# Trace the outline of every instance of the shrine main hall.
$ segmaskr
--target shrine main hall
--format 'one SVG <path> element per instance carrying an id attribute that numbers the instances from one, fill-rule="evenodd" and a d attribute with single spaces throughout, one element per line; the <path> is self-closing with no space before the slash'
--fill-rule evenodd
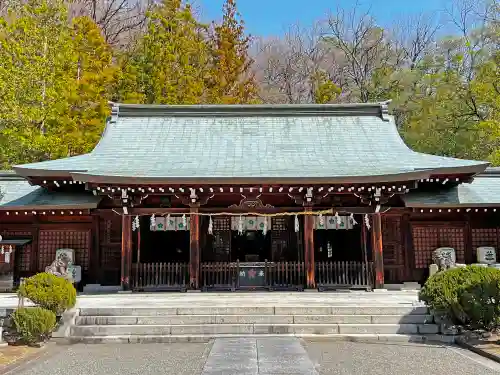
<path id="1" fill-rule="evenodd" d="M 54 261 L 58 249 L 73 249 L 73 266 L 79 268 L 78 289 L 98 285 L 138 291 L 234 290 L 374 289 L 390 284 L 426 281 L 434 250 L 441 247 L 454 248 L 457 263 L 476 263 L 477 248 L 484 246 L 498 248 L 500 237 L 500 171 L 483 161 L 464 160 L 415 152 L 404 143 L 385 103 L 322 105 L 226 105 L 200 106 L 136 105 L 115 103 L 99 143 L 89 154 L 16 166 L 0 175 L 0 231 L 1 237 L 0 272 L 5 290 L 16 285 L 21 278 L 41 272 Z"/>

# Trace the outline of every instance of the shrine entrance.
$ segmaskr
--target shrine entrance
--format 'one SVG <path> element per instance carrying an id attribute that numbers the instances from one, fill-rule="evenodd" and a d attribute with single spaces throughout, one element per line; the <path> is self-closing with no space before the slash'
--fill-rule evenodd
<path id="1" fill-rule="evenodd" d="M 153 219 L 149 217 L 139 217 L 134 224 L 134 246 L 132 270 L 132 288 L 136 290 L 147 291 L 176 290 L 186 290 L 189 279 L 189 271 L 190 225 L 189 217 L 183 216 L 170 216 L 164 217 L 157 217 Z"/>
<path id="2" fill-rule="evenodd" d="M 294 229 L 293 221 L 294 217 L 238 216 L 214 217 L 212 224 L 213 232 L 206 236 L 206 241 L 202 252 L 201 275 L 201 283 L 205 290 L 227 290 L 264 288 L 269 289 L 302 289 L 304 272 L 298 244 L 298 234 Z"/>
<path id="3" fill-rule="evenodd" d="M 368 262 L 368 246 L 370 242 L 366 240 L 362 215 L 354 215 L 346 216 L 336 215 L 315 218 L 314 243 L 316 273 L 316 284 L 320 290 L 345 288 L 352 289 L 369 289 L 373 286 L 372 277 L 372 264 Z"/>

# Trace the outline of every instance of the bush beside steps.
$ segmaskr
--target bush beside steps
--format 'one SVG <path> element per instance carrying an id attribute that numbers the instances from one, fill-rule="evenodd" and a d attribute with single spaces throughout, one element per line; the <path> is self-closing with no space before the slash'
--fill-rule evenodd
<path id="1" fill-rule="evenodd" d="M 478 330 L 490 332 L 497 331 L 500 327 L 500 269 L 470 265 L 465 267 L 455 268 L 439 272 L 429 278 L 420 292 L 420 299 L 428 305 L 437 319 L 449 325 L 453 325 L 468 330 Z"/>
<path id="2" fill-rule="evenodd" d="M 47 341 L 56 327 L 58 319 L 63 312 L 74 307 L 76 303 L 76 290 L 71 282 L 67 280 L 48 273 L 40 273 L 24 280 L 18 291 L 19 298 L 26 298 L 34 303 L 37 307 L 23 307 L 19 308 L 11 315 L 16 343 L 31 345 L 36 345 Z"/>

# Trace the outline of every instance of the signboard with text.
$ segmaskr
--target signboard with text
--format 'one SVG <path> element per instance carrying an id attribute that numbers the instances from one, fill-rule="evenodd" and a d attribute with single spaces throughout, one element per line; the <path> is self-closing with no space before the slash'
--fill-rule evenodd
<path id="1" fill-rule="evenodd" d="M 239 286 L 248 288 L 265 287 L 266 285 L 265 270 L 265 266 L 257 266 L 253 265 L 251 266 L 241 265 L 239 271 Z"/>

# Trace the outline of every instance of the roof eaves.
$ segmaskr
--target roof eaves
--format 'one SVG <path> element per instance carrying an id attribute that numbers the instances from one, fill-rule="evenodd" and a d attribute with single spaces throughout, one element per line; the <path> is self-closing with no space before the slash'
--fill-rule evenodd
<path id="1" fill-rule="evenodd" d="M 81 173 L 77 172 L 71 173 L 72 177 L 76 180 L 89 183 L 118 184 L 191 184 L 196 185 L 219 184 L 253 184 L 257 183 L 262 184 L 269 184 L 278 183 L 287 185 L 300 184 L 310 184 L 371 183 L 388 182 L 411 181 L 428 178 L 432 175 L 433 170 L 421 170 L 417 171 L 403 171 L 399 173 L 394 173 L 381 175 L 359 176 L 316 177 L 277 177 L 267 176 L 245 177 L 205 177 L 207 176 L 199 177 L 195 176 L 179 177 L 173 176 L 151 177 L 145 176 L 143 177 L 93 173 Z"/>

